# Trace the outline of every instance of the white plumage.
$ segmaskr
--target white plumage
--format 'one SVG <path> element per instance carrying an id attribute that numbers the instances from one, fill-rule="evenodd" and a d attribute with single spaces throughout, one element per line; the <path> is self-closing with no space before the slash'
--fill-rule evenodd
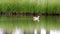
<path id="1" fill-rule="evenodd" d="M 39 18 L 40 16 L 35 17 L 37 16 L 33 17 L 33 21 L 38 21 L 39 23 Z"/>

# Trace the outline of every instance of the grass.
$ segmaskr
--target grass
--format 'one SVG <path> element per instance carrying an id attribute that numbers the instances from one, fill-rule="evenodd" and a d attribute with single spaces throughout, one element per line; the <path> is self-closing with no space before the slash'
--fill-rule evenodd
<path id="1" fill-rule="evenodd" d="M 58 3 L 60 3 L 59 0 L 42 0 L 43 1 L 39 0 L 35 0 L 33 1 L 31 0 L 0 0 L 0 11 L 7 12 L 8 11 L 12 11 L 25 12 L 34 12 L 47 13 L 45 12 L 52 13 L 60 13 L 60 4 Z M 55 1 L 59 1 L 57 2 Z M 51 3 L 51 1 L 52 1 L 52 2 Z"/>

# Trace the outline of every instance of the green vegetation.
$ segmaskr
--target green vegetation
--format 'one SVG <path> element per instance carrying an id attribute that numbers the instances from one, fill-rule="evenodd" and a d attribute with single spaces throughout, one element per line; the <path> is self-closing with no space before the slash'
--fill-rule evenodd
<path id="1" fill-rule="evenodd" d="M 60 13 L 60 3 L 59 5 L 60 1 L 59 3 L 60 0 L 0 0 L 0 11 L 7 12 L 8 11 L 12 11 L 25 12 L 37 12 L 46 13 L 44 12 L 53 13 Z"/>

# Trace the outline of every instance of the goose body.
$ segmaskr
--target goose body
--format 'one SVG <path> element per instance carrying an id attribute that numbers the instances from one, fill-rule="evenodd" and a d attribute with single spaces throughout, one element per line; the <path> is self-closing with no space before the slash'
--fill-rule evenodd
<path id="1" fill-rule="evenodd" d="M 40 16 L 35 17 L 37 16 L 33 17 L 33 21 L 38 21 L 39 23 L 39 18 Z"/>

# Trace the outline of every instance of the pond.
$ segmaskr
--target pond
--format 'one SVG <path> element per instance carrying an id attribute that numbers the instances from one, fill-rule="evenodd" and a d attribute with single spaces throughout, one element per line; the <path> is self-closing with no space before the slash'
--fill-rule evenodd
<path id="1" fill-rule="evenodd" d="M 37 21 L 33 21 L 32 16 L 0 16 L 0 28 L 2 28 L 3 29 L 3 31 L 1 31 L 1 29 L 0 29 L 0 32 L 3 32 L 4 31 L 4 32 L 8 32 L 8 34 L 12 34 L 13 30 L 16 32 L 16 30 L 14 30 L 16 27 L 22 29 L 24 34 L 47 34 L 46 32 L 50 32 L 48 34 L 52 34 L 52 32 L 53 32 L 53 34 L 56 34 L 56 33 L 54 33 L 54 32 L 57 32 L 57 31 L 59 32 L 58 30 L 60 30 L 60 16 L 41 16 L 39 20 L 39 23 Z M 54 31 L 51 31 L 54 30 Z M 45 32 L 43 33 L 43 32 Z M 57 33 L 58 34 L 58 33 Z M 59 34 L 60 34 L 60 33 Z"/>

